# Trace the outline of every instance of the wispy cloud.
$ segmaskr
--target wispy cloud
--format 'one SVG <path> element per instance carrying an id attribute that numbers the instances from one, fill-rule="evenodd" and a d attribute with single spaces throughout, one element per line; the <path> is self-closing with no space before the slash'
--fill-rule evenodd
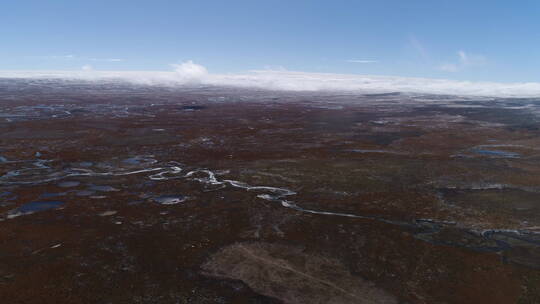
<path id="1" fill-rule="evenodd" d="M 469 54 L 462 50 L 457 51 L 458 61 L 455 63 L 445 63 L 441 64 L 438 68 L 443 71 L 450 72 L 457 72 L 466 68 L 473 66 L 479 66 L 485 64 L 487 60 L 484 56 L 475 54 Z"/>
<path id="2" fill-rule="evenodd" d="M 409 35 L 408 40 L 409 45 L 413 48 L 424 61 L 428 61 L 430 56 L 427 50 L 417 37 L 414 35 Z"/>
<path id="3" fill-rule="evenodd" d="M 57 55 L 35 56 L 31 56 L 28 58 L 35 58 L 47 60 L 57 60 L 78 61 L 84 61 L 105 62 L 121 62 L 125 60 L 121 58 L 107 58 L 91 57 L 81 56 L 70 54 L 66 54 L 68 55 Z"/>
<path id="4" fill-rule="evenodd" d="M 70 54 L 66 54 L 68 55 L 55 55 L 37 56 L 29 56 L 26 58 L 36 58 L 40 59 L 57 60 L 72 60 L 76 58 L 77 56 Z"/>
<path id="5" fill-rule="evenodd" d="M 376 60 L 370 60 L 354 59 L 348 59 L 350 60 L 346 60 L 346 62 L 353 63 L 367 64 L 370 63 L 377 63 L 380 61 Z"/>
<path id="6" fill-rule="evenodd" d="M 88 58 L 85 60 L 95 61 L 112 62 L 120 62 L 124 61 L 124 59 L 118 58 Z"/>
<path id="7" fill-rule="evenodd" d="M 265 71 L 266 70 L 275 71 L 287 71 L 287 68 L 283 66 L 279 65 L 268 65 L 264 66 Z"/>
<path id="8" fill-rule="evenodd" d="M 445 64 L 443 64 L 438 67 L 440 70 L 448 72 L 456 72 L 460 69 L 459 68 L 457 64 L 447 63 Z"/>

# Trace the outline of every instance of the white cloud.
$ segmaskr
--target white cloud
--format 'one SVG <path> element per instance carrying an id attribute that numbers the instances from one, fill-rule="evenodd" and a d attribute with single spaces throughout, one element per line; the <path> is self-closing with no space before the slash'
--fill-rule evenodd
<path id="1" fill-rule="evenodd" d="M 478 66 L 482 65 L 486 63 L 486 59 L 483 55 L 468 54 L 462 50 L 457 51 L 458 59 L 458 63 L 447 63 L 441 64 L 438 68 L 443 71 L 450 72 L 457 72 L 466 68 L 474 66 Z"/>
<path id="2" fill-rule="evenodd" d="M 92 66 L 87 64 L 88 65 L 84 65 L 80 68 L 84 71 L 92 71 L 94 70 Z"/>
<path id="3" fill-rule="evenodd" d="M 438 79 L 417 78 L 339 74 L 311 73 L 288 71 L 265 70 L 236 74 L 210 74 L 205 67 L 190 61 L 184 63 L 172 65 L 175 70 L 171 71 L 140 72 L 136 71 L 94 71 L 90 70 L 82 71 L 30 71 L 26 72 L 16 71 L 0 71 L 0 78 L 62 78 L 92 80 L 96 81 L 123 80 L 139 84 L 150 85 L 154 84 L 176 86 L 208 85 L 253 88 L 268 90 L 315 91 L 343 91 L 359 93 L 409 92 L 416 93 L 508 97 L 540 97 L 540 83 L 531 82 L 524 83 L 473 82 Z M 465 54 L 469 60 L 469 55 Z"/>
<path id="4" fill-rule="evenodd" d="M 173 64 L 171 65 L 175 70 L 176 75 L 181 82 L 188 83 L 199 83 L 208 76 L 208 71 L 204 66 L 193 63 L 193 61 L 189 61 L 178 64 Z"/>
<path id="5" fill-rule="evenodd" d="M 363 64 L 372 63 L 377 63 L 380 61 L 376 60 L 365 60 L 353 59 L 349 59 L 351 60 L 347 60 L 347 62 L 352 63 L 359 63 Z"/>

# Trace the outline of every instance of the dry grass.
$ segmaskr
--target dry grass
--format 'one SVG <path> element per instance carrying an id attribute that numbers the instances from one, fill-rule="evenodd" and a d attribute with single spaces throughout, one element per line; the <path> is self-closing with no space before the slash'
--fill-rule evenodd
<path id="1" fill-rule="evenodd" d="M 366 280 L 351 275 L 349 271 L 337 260 L 317 255 L 310 255 L 295 247 L 263 243 L 238 243 L 223 249 L 212 257 L 203 267 L 205 274 L 217 277 L 223 277 L 242 280 L 257 292 L 280 299 L 287 303 L 307 303 L 312 304 L 321 303 L 363 303 L 367 304 L 398 303 L 394 297 Z"/>

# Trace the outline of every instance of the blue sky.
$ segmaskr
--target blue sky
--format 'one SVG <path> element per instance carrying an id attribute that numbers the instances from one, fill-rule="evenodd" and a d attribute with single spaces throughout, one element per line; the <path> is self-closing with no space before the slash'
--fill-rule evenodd
<path id="1" fill-rule="evenodd" d="M 501 0 L 481 1 L 413 1 L 327 1 L 159 1 L 99 1 L 45 1 L 5 0 L 0 5 L 0 70 L 79 70 L 84 66 L 98 70 L 170 70 L 171 64 L 189 60 L 204 65 L 211 73 L 233 73 L 256 69 L 280 69 L 313 72 L 408 76 L 480 81 L 523 82 L 540 82 L 540 1 L 505 1 Z"/>

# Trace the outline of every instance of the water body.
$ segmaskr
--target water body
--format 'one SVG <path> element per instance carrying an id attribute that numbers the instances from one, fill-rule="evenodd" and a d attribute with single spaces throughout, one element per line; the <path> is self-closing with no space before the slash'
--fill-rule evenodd
<path id="1" fill-rule="evenodd" d="M 374 149 L 353 149 L 347 151 L 358 153 L 377 153 L 388 154 L 401 155 L 405 155 L 406 153 L 395 151 L 388 150 Z"/>
<path id="2" fill-rule="evenodd" d="M 62 192 L 60 193 L 45 193 L 41 194 L 40 198 L 50 198 L 55 197 L 62 196 L 66 195 L 66 192 Z"/>
<path id="3" fill-rule="evenodd" d="M 80 182 L 76 181 L 65 181 L 58 183 L 58 186 L 64 188 L 76 187 L 80 185 Z"/>
<path id="4" fill-rule="evenodd" d="M 185 196 L 181 195 L 165 195 L 157 197 L 156 197 L 152 199 L 154 201 L 160 204 L 165 205 L 171 205 L 178 204 L 183 202 L 187 199 Z"/>
<path id="5" fill-rule="evenodd" d="M 506 151 L 498 150 L 475 149 L 473 152 L 479 154 L 487 156 L 499 157 L 504 158 L 518 158 L 522 156 L 519 153 Z"/>
<path id="6" fill-rule="evenodd" d="M 123 160 L 122 163 L 134 166 L 148 165 L 153 164 L 157 162 L 158 161 L 150 157 L 144 156 L 136 156 L 134 157 L 128 158 Z"/>
<path id="7" fill-rule="evenodd" d="M 89 190 L 93 191 L 102 192 L 113 192 L 120 191 L 120 190 L 111 186 L 105 185 L 96 185 L 89 187 Z"/>
<path id="8" fill-rule="evenodd" d="M 207 169 L 196 169 L 182 175 L 181 163 L 173 162 L 164 163 L 162 167 L 145 167 L 144 165 L 158 162 L 154 159 L 139 157 L 131 158 L 129 162 L 140 166 L 136 171 L 107 172 L 98 173 L 88 169 L 70 169 L 66 175 L 54 178 L 59 179 L 74 176 L 108 177 L 147 173 L 146 178 L 155 181 L 161 181 L 183 178 L 193 180 L 205 185 L 237 188 L 254 193 L 256 197 L 277 203 L 284 207 L 304 213 L 315 214 L 323 216 L 334 216 L 372 220 L 402 227 L 411 231 L 417 239 L 435 244 L 467 248 L 471 250 L 487 252 L 496 252 L 501 254 L 505 260 L 533 268 L 540 268 L 540 254 L 536 254 L 540 249 L 540 235 L 530 231 L 500 230 L 496 229 L 481 231 L 457 227 L 456 223 L 450 223 L 442 221 L 426 219 L 418 219 L 412 222 L 398 221 L 391 220 L 380 217 L 306 209 L 287 199 L 297 193 L 292 190 L 267 186 L 253 186 L 240 181 L 221 179 L 213 172 Z M 58 208 L 64 203 L 60 202 L 34 202 L 22 206 L 9 212 L 8 218 L 54 208 Z M 150 199 L 156 203 L 164 205 L 174 205 L 186 201 L 187 197 L 179 194 L 158 196 Z M 86 196 L 92 195 L 95 191 L 113 191 L 111 186 L 93 186 L 98 188 L 79 191 L 75 195 Z M 500 155 L 500 151 L 496 151 L 495 155 Z M 509 152 L 511 156 L 515 156 L 514 152 Z"/>
<path id="9" fill-rule="evenodd" d="M 191 106 L 182 106 L 182 110 L 187 111 L 194 111 L 206 109 L 206 107 L 205 106 L 193 105 Z"/>
<path id="10" fill-rule="evenodd" d="M 90 196 L 94 194 L 95 194 L 95 192 L 90 190 L 82 190 L 77 192 L 76 191 L 75 195 L 80 196 Z"/>
<path id="11" fill-rule="evenodd" d="M 6 218 L 13 218 L 19 216 L 31 214 L 42 211 L 53 209 L 57 209 L 61 207 L 65 203 L 61 201 L 36 201 L 34 202 L 26 203 L 13 210 L 9 211 Z"/>

